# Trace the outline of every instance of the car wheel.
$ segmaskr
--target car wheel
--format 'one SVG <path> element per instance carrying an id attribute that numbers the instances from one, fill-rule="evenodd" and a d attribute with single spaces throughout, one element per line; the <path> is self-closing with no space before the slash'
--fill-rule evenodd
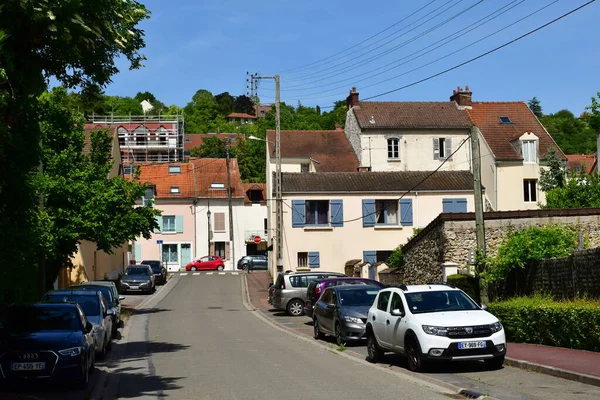
<path id="1" fill-rule="evenodd" d="M 223 271 L 224 269 L 224 267 L 220 265 L 220 266 L 217 267 L 217 271 Z"/>
<path id="2" fill-rule="evenodd" d="M 367 348 L 368 352 L 367 357 L 367 361 L 374 363 L 378 363 L 383 358 L 384 352 L 380 348 L 377 342 L 377 340 L 373 332 L 369 332 L 367 339 Z"/>
<path id="3" fill-rule="evenodd" d="M 90 370 L 88 367 L 88 361 L 87 357 L 84 363 L 82 373 L 82 375 L 77 382 L 77 388 L 81 389 L 85 389 L 88 387 L 89 383 L 89 376 Z"/>
<path id="4" fill-rule="evenodd" d="M 244 271 L 248 271 L 248 266 L 249 265 L 245 264 L 243 265 L 242 266 L 242 270 Z"/>
<path id="5" fill-rule="evenodd" d="M 325 334 L 321 332 L 317 318 L 314 318 L 313 320 L 313 324 L 314 338 L 317 340 L 323 340 L 325 336 Z"/>
<path id="6" fill-rule="evenodd" d="M 425 370 L 427 366 L 425 360 L 423 360 L 421 349 L 417 339 L 416 338 L 412 338 L 407 341 L 406 348 L 406 355 L 408 362 L 408 367 L 410 371 L 417 372 L 421 372 Z"/>
<path id="7" fill-rule="evenodd" d="M 197 269 L 194 265 L 193 267 L 191 267 L 192 272 L 193 271 L 197 271 Z"/>
<path id="8" fill-rule="evenodd" d="M 89 357 L 93 358 L 92 359 L 89 369 L 90 369 L 90 374 L 94 372 L 95 368 L 95 349 L 92 348 L 89 353 Z"/>
<path id="9" fill-rule="evenodd" d="M 106 347 L 107 351 L 111 350 L 112 348 L 112 341 L 109 336 L 109 340 L 107 342 Z"/>
<path id="10" fill-rule="evenodd" d="M 103 344 L 101 351 L 98 355 L 98 358 L 102 360 L 104 360 L 106 357 L 107 353 L 106 344 Z"/>
<path id="11" fill-rule="evenodd" d="M 338 346 L 341 346 L 345 344 L 343 340 L 342 333 L 342 331 L 340 323 L 338 322 L 339 323 L 335 323 L 335 327 L 334 330 L 335 334 L 336 342 Z"/>
<path id="12" fill-rule="evenodd" d="M 501 369 L 505 360 L 505 356 L 502 356 L 492 359 L 485 360 L 485 365 L 487 369 L 492 370 L 496 370 Z"/>
<path id="13" fill-rule="evenodd" d="M 287 308 L 287 313 L 292 316 L 299 316 L 303 315 L 303 302 L 297 299 L 294 299 L 289 302 Z"/>

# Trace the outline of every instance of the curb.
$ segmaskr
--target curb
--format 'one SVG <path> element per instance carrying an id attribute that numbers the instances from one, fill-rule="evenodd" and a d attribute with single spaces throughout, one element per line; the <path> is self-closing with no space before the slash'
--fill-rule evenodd
<path id="1" fill-rule="evenodd" d="M 449 383 L 429 377 L 426 380 L 422 379 L 418 373 L 414 373 L 404 370 L 395 370 L 367 362 L 362 354 L 356 353 L 350 350 L 346 350 L 342 352 L 316 341 L 312 337 L 297 332 L 293 329 L 281 324 L 266 316 L 258 309 L 253 304 L 250 298 L 246 275 L 243 275 L 241 280 L 242 300 L 244 307 L 259 319 L 276 329 L 291 335 L 298 339 L 329 351 L 341 356 L 393 375 L 397 377 L 399 376 L 422 386 L 439 392 L 443 394 L 456 395 L 471 399 L 484 400 L 499 400 L 493 397 L 486 396 L 472 390 L 458 387 Z"/>
<path id="2" fill-rule="evenodd" d="M 600 387 L 600 377 L 590 375 L 586 374 L 563 369 L 556 367 L 544 365 L 528 361 L 505 357 L 505 365 L 520 368 L 526 370 L 544 374 L 553 376 L 586 384 Z"/>

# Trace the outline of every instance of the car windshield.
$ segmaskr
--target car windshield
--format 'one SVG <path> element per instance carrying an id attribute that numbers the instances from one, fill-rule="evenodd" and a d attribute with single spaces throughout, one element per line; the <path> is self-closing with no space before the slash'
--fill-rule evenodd
<path id="1" fill-rule="evenodd" d="M 461 291 L 457 290 L 449 290 L 447 291 L 435 291 L 425 292 L 405 293 L 408 307 L 413 314 L 437 312 L 474 310 L 478 310 L 480 307 Z"/>
<path id="2" fill-rule="evenodd" d="M 104 286 L 88 285 L 81 285 L 76 287 L 78 290 L 99 291 L 103 294 L 104 298 L 110 303 L 114 302 L 113 301 L 113 299 L 112 290 L 108 287 Z"/>
<path id="3" fill-rule="evenodd" d="M 161 270 L 159 261 L 142 261 L 142 264 L 149 265 L 152 269 L 153 272 L 160 272 Z"/>
<path id="4" fill-rule="evenodd" d="M 142 275 L 146 276 L 150 273 L 148 273 L 148 269 L 145 267 L 129 267 L 131 268 L 127 268 L 125 274 L 127 276 L 138 275 Z"/>
<path id="5" fill-rule="evenodd" d="M 80 329 L 80 324 L 78 314 L 74 308 L 58 307 L 54 308 L 50 307 L 16 307 L 8 310 L 2 323 L 3 328 L 13 332 L 37 332 L 51 330 L 76 330 Z"/>
<path id="6" fill-rule="evenodd" d="M 357 288 L 350 290 L 339 290 L 337 294 L 338 296 L 339 305 L 345 307 L 352 307 L 371 306 L 379 290 L 378 288 Z"/>
<path id="7" fill-rule="evenodd" d="M 49 294 L 43 297 L 43 302 L 71 302 L 78 303 L 81 308 L 86 316 L 99 316 L 99 306 L 98 299 L 97 295 L 86 295 L 64 294 Z"/>

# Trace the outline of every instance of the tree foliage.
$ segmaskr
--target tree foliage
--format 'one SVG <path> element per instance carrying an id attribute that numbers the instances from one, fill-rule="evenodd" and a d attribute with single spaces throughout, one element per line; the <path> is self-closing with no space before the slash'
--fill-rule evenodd
<path id="1" fill-rule="evenodd" d="M 533 226 L 520 231 L 515 231 L 508 233 L 505 243 L 499 247 L 498 252 L 496 257 L 487 261 L 488 267 L 486 272 L 482 273 L 483 278 L 489 282 L 495 282 L 504 280 L 511 271 L 518 268 L 524 268 L 527 263 L 534 260 L 540 260 L 550 258 L 566 257 L 570 255 L 572 250 L 577 247 L 577 233 L 568 227 L 564 226 L 554 225 L 541 227 Z"/>
<path id="2" fill-rule="evenodd" d="M 555 188 L 563 188 L 565 183 L 566 170 L 563 160 L 558 158 L 554 148 L 551 146 L 545 157 L 545 161 L 547 164 L 547 168 L 540 169 L 540 178 L 539 183 L 542 191 L 547 192 Z"/>
<path id="3" fill-rule="evenodd" d="M 546 204 L 543 208 L 555 209 L 570 208 L 595 208 L 600 207 L 600 180 L 599 175 L 595 173 L 588 175 L 583 171 L 575 173 L 568 179 L 563 187 L 559 187 L 552 189 L 546 193 Z"/>
<path id="4" fill-rule="evenodd" d="M 535 96 L 530 100 L 528 101 L 528 105 L 531 111 L 535 114 L 538 119 L 540 119 L 544 116 L 540 100 L 535 97 Z"/>

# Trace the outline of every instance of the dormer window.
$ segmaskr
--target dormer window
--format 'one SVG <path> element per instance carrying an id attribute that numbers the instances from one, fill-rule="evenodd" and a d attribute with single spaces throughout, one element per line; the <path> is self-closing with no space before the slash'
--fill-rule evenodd
<path id="1" fill-rule="evenodd" d="M 181 172 L 181 166 L 174 166 L 172 165 L 168 167 L 168 170 L 169 174 L 180 174 Z"/>
<path id="2" fill-rule="evenodd" d="M 530 140 L 523 140 L 522 143 L 522 150 L 523 162 L 526 163 L 536 163 L 537 161 L 537 150 L 536 141 Z"/>
<path id="3" fill-rule="evenodd" d="M 301 172 L 304 173 L 310 172 L 309 171 L 309 164 L 307 163 L 303 163 L 299 166 L 301 166 Z"/>
<path id="4" fill-rule="evenodd" d="M 513 123 L 511 119 L 507 116 L 500 116 L 499 119 L 501 123 L 505 124 L 509 124 Z"/>
<path id="5" fill-rule="evenodd" d="M 223 183 L 218 183 L 212 182 L 210 188 L 213 189 L 223 189 L 225 188 L 225 184 Z"/>
<path id="6" fill-rule="evenodd" d="M 170 193 L 173 194 L 180 194 L 180 190 L 179 186 L 171 186 L 170 189 Z"/>

